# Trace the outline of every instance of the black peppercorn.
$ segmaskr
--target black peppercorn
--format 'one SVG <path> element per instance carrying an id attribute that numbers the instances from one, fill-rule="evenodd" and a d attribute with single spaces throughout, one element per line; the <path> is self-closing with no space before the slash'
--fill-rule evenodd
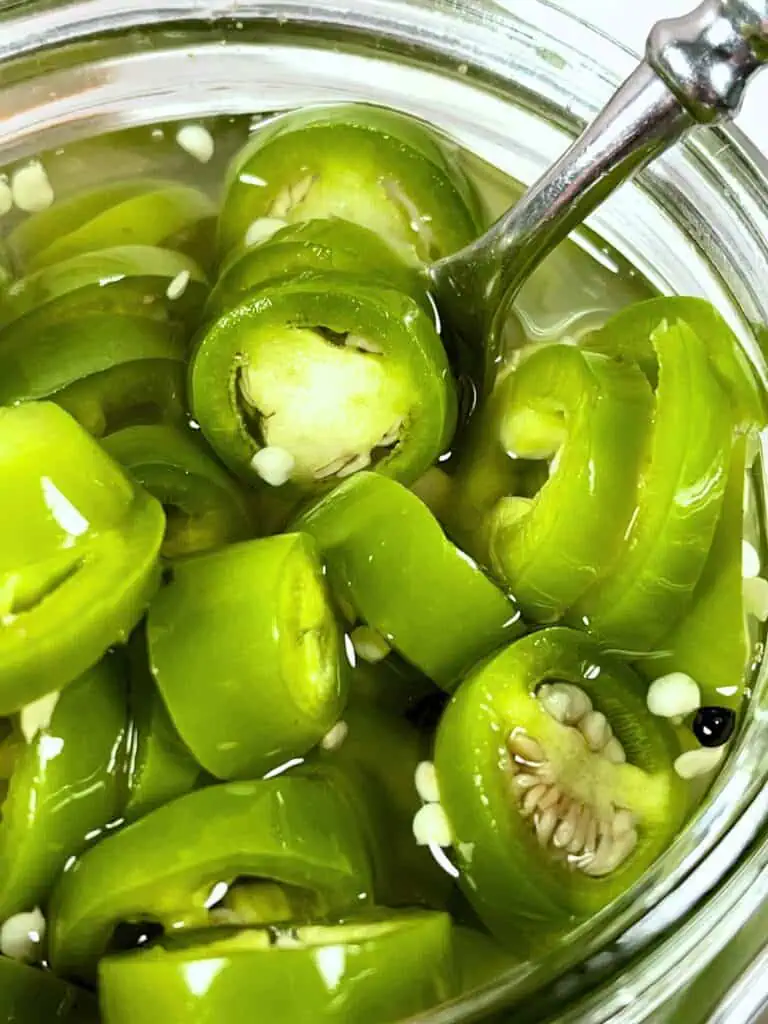
<path id="1" fill-rule="evenodd" d="M 734 732 L 736 721 L 736 714 L 732 709 L 716 706 L 700 707 L 695 716 L 692 727 L 694 734 L 701 745 L 709 748 L 721 746 L 727 742 Z"/>

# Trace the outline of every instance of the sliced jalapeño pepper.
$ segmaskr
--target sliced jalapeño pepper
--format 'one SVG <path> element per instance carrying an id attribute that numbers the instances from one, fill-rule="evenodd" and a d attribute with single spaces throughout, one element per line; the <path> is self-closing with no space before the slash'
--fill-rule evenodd
<path id="1" fill-rule="evenodd" d="M 654 329 L 651 340 L 658 358 L 658 380 L 652 438 L 639 481 L 636 510 L 621 547 L 603 579 L 583 596 L 573 611 L 578 620 L 612 647 L 629 653 L 649 651 L 689 607 L 708 555 L 723 502 L 732 445 L 732 416 L 727 397 L 712 371 L 704 344 L 689 326 L 681 321 Z"/>
<path id="2" fill-rule="evenodd" d="M 0 955 L 0 1019 L 11 1024 L 88 1024 L 98 1024 L 99 1018 L 96 999 L 91 993 L 61 980 L 49 971 L 27 965 Z"/>
<path id="3" fill-rule="evenodd" d="M 181 561 L 174 568 L 171 582 L 158 594 L 149 611 L 148 638 L 152 671 L 177 730 L 198 761 L 215 777 L 228 778 L 261 774 L 309 751 L 337 721 L 345 704 L 347 683 L 339 628 L 335 620 L 312 538 L 302 534 L 286 534 L 239 544 Z"/>
<path id="4" fill-rule="evenodd" d="M 289 113 L 259 125 L 230 168 L 220 220 L 220 250 L 225 255 L 243 242 L 263 220 L 291 223 L 322 217 L 339 216 L 373 230 L 413 265 L 429 263 L 470 243 L 481 230 L 478 198 L 462 168 L 454 145 L 425 123 L 398 112 L 361 104 L 346 104 Z"/>
<path id="5" fill-rule="evenodd" d="M 510 456 L 525 459 L 550 459 L 550 476 L 533 499 L 507 495 L 492 507 L 485 529 L 493 572 L 511 588 L 525 616 L 540 622 L 556 621 L 606 569 L 621 547 L 625 531 L 634 509 L 636 482 L 650 424 L 652 401 L 651 390 L 638 367 L 561 344 L 537 349 L 501 383 L 502 395 L 496 399 L 501 417 L 495 431 L 500 445 Z"/>
<path id="6" fill-rule="evenodd" d="M 156 810 L 94 846 L 61 878 L 54 893 L 50 913 L 49 952 L 53 969 L 64 977 L 94 978 L 98 958 L 108 949 L 115 927 L 121 922 L 157 922 L 169 931 L 184 927 L 207 927 L 211 922 L 212 894 L 243 877 L 260 878 L 320 894 L 335 914 L 356 908 L 371 898 L 371 882 L 368 856 L 352 810 L 345 798 L 323 779 L 283 776 L 274 779 L 212 786 L 187 795 Z"/>
<path id="7" fill-rule="evenodd" d="M 427 284 L 411 269 L 406 267 L 388 246 L 371 230 L 336 216 L 291 224 L 277 229 L 273 235 L 234 253 L 223 268 L 209 299 L 207 310 L 209 316 L 219 315 L 259 288 L 276 280 L 325 271 L 337 271 L 348 274 L 356 274 L 369 283 L 390 287 L 410 295 L 430 312 L 425 290 Z"/>
<path id="8" fill-rule="evenodd" d="M 183 335 L 171 326 L 144 317 L 90 313 L 81 317 L 60 323 L 41 324 L 34 332 L 15 330 L 0 338 L 0 404 L 13 404 L 34 399 L 50 399 L 62 405 L 93 435 L 101 436 L 117 426 L 141 421 L 145 418 L 182 421 L 185 417 L 184 401 L 185 347 Z"/>
<path id="9" fill-rule="evenodd" d="M 364 623 L 372 627 L 408 661 L 444 689 L 453 690 L 463 672 L 477 660 L 522 631 L 517 606 L 496 587 L 465 554 L 451 544 L 426 506 L 405 487 L 380 475 L 364 472 L 346 480 L 308 509 L 295 521 L 295 527 L 314 536 L 326 565 L 329 581 L 343 606 L 350 607 Z"/>
<path id="10" fill-rule="evenodd" d="M 69 415 L 55 405 L 41 402 L 0 409 L 0 479 L 13 500 L 2 503 L 0 522 L 0 714 L 10 714 L 48 692 L 61 689 L 96 663 L 111 645 L 125 640 L 145 609 L 159 579 L 157 561 L 165 525 L 163 510 L 153 497 L 136 488 L 124 473 Z"/>
<path id="11" fill-rule="evenodd" d="M 411 298 L 392 290 L 363 284 L 357 279 L 331 273 L 296 282 L 274 285 L 220 317 L 202 334 L 193 357 L 190 378 L 190 399 L 194 415 L 211 446 L 235 472 L 254 483 L 261 477 L 276 485 L 286 482 L 303 491 L 317 490 L 368 465 L 407 483 L 419 477 L 448 444 L 456 422 L 456 399 L 445 352 L 431 320 Z M 281 478 L 274 479 L 267 468 L 276 457 L 284 468 Z"/>
<path id="12" fill-rule="evenodd" d="M 111 435 L 104 440 L 105 448 L 148 492 L 156 497 L 166 509 L 167 524 L 162 553 L 166 558 L 174 558 L 222 546 L 248 537 L 253 531 L 250 508 L 238 485 L 208 451 L 200 439 L 187 430 L 161 425 L 132 426 Z"/>
<path id="13" fill-rule="evenodd" d="M 97 832 L 120 815 L 123 797 L 122 765 L 127 731 L 126 689 L 114 659 L 107 659 L 60 693 L 49 724 L 26 742 L 18 725 L 2 746 L 17 747 L 0 823 L 0 920 L 42 904 L 68 859 L 80 853 Z"/>
<path id="14" fill-rule="evenodd" d="M 215 233 L 216 207 L 212 200 L 198 189 L 173 182 L 140 179 L 115 183 L 72 196 L 25 220 L 9 234 L 8 245 L 18 266 L 28 273 L 80 255 L 114 246 L 133 245 L 157 246 L 182 252 L 201 262 L 207 251 L 209 260 Z"/>
<path id="15" fill-rule="evenodd" d="M 467 677 L 448 705 L 437 732 L 435 759 L 441 801 L 453 835 L 453 855 L 460 869 L 463 889 L 483 922 L 499 939 L 519 949 L 522 943 L 540 939 L 597 910 L 625 891 L 656 858 L 679 829 L 686 809 L 686 785 L 672 768 L 678 747 L 670 724 L 646 711 L 644 682 L 583 633 L 556 627 L 528 635 L 487 661 Z"/>
<path id="16" fill-rule="evenodd" d="M 105 1024 L 186 1024 L 191 1018 L 200 1024 L 250 1024 L 256 1013 L 273 1024 L 316 1024 L 320 1021 L 378 1024 L 409 1018 L 454 995 L 451 925 L 449 915 L 426 911 L 395 912 L 384 911 L 336 924 L 306 924 L 286 929 L 218 929 L 195 935 L 169 938 L 146 949 L 107 958 L 100 966 L 101 1007 Z M 209 980 L 203 988 L 194 983 L 199 976 Z"/>

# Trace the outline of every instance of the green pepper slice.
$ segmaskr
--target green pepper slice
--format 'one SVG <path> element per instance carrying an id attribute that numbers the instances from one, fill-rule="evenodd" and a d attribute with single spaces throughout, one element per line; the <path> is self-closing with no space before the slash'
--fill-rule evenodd
<path id="1" fill-rule="evenodd" d="M 166 1024 L 184 1024 L 192 1018 L 199 1024 L 251 1024 L 256 1006 L 259 1015 L 275 1024 L 315 1024 L 319 1021 L 382 1023 L 409 1018 L 454 995 L 453 966 L 450 917 L 428 911 L 386 912 L 336 924 L 308 924 L 286 930 L 223 929 L 179 942 L 170 940 L 139 951 L 107 958 L 100 966 L 101 1006 L 105 1024 L 149 1024 L 161 1019 Z M 197 977 L 207 978 L 204 988 L 194 984 Z"/>
<path id="2" fill-rule="evenodd" d="M 458 159 L 458 147 L 427 124 L 398 112 L 364 104 L 344 104 L 289 113 L 260 124 L 230 167 L 219 225 L 220 250 L 224 256 L 254 232 L 253 222 L 282 220 L 288 223 L 333 216 L 345 218 L 372 230 L 412 265 L 430 263 L 470 243 L 482 230 L 479 200 Z"/>
<path id="3" fill-rule="evenodd" d="M 347 706 L 337 741 L 325 743 L 311 758 L 308 767 L 326 774 L 350 799 L 368 839 L 374 875 L 374 887 L 378 901 L 389 906 L 424 905 L 444 909 L 451 885 L 451 879 L 436 863 L 428 850 L 415 844 L 412 832 L 412 821 L 420 806 L 414 780 L 417 767 L 427 756 L 427 739 L 404 719 L 381 709 L 361 702 Z"/>
<path id="4" fill-rule="evenodd" d="M 163 425 L 138 425 L 117 432 L 104 439 L 104 448 L 151 494 L 157 498 L 166 509 L 167 524 L 162 553 L 168 559 L 204 551 L 244 539 L 253 533 L 250 510 L 243 494 L 236 483 L 208 452 L 200 439 L 190 432 Z"/>
<path id="5" fill-rule="evenodd" d="M 261 774 L 309 751 L 337 721 L 346 701 L 347 682 L 339 628 L 335 620 L 312 538 L 299 534 L 283 535 L 246 542 L 184 560 L 174 567 L 171 582 L 157 595 L 150 608 L 147 631 L 152 671 L 179 734 L 200 763 L 215 777 L 228 778 Z"/>
<path id="6" fill-rule="evenodd" d="M 173 182 L 140 179 L 114 183 L 98 189 L 76 194 L 25 220 L 9 234 L 8 244 L 17 264 L 29 273 L 70 258 L 114 246 L 133 245 L 157 246 L 182 252 L 202 262 L 201 257 L 212 252 L 215 229 L 216 206 L 209 197 L 198 189 Z"/>
<path id="7" fill-rule="evenodd" d="M 193 357 L 190 375 L 190 398 L 194 415 L 211 446 L 235 472 L 254 483 L 260 476 L 278 486 L 287 481 L 300 490 L 315 491 L 374 462 L 378 471 L 407 483 L 419 477 L 447 445 L 456 423 L 456 398 L 444 348 L 429 318 L 411 298 L 388 289 L 368 286 L 355 279 L 332 273 L 267 288 L 220 318 L 202 334 Z M 285 474 L 275 481 L 265 469 L 265 461 L 276 454 L 285 464 Z"/>
<path id="8" fill-rule="evenodd" d="M 273 779 L 217 785 L 188 794 L 156 810 L 92 847 L 59 881 L 50 908 L 49 952 L 53 970 L 65 977 L 93 978 L 98 958 L 107 950 L 116 925 L 125 921 L 157 921 L 167 929 L 208 926 L 213 895 L 220 885 L 248 875 L 319 893 L 336 914 L 352 909 L 371 898 L 370 864 L 351 805 L 324 780 L 305 777 L 282 776 Z"/>
<path id="9" fill-rule="evenodd" d="M 669 723 L 650 715 L 645 705 L 645 685 L 634 673 L 581 632 L 556 627 L 534 633 L 514 643 L 471 673 L 450 701 L 437 731 L 435 758 L 441 801 L 453 834 L 453 855 L 461 871 L 461 886 L 483 922 L 498 939 L 520 946 L 528 937 L 543 936 L 601 908 L 626 890 L 661 852 L 677 832 L 686 810 L 686 785 L 672 769 L 677 745 Z"/>
<path id="10" fill-rule="evenodd" d="M 0 404 L 11 404 L 36 399 L 48 399 L 58 402 L 95 436 L 100 436 L 116 423 L 128 423 L 146 416 L 179 421 L 185 418 L 183 391 L 186 352 L 183 337 L 171 326 L 142 317 L 91 313 L 74 320 L 42 325 L 30 335 L 25 331 L 11 331 L 0 342 Z"/>
<path id="11" fill-rule="evenodd" d="M 371 230 L 335 216 L 284 226 L 267 238 L 234 253 L 222 270 L 209 299 L 207 310 L 209 316 L 217 316 L 239 303 L 250 293 L 276 280 L 314 273 L 332 271 L 358 275 L 367 280 L 408 294 L 432 313 L 425 291 L 427 285 L 418 275 L 404 265 L 389 247 Z"/>
<path id="12" fill-rule="evenodd" d="M 156 247 L 135 245 L 114 247 L 72 257 L 50 267 L 44 267 L 5 288 L 0 309 L 0 346 L 19 331 L 24 338 L 33 337 L 41 327 L 79 318 L 89 313 L 107 313 L 146 317 L 192 329 L 196 327 L 207 295 L 207 281 L 200 267 L 191 259 L 177 252 Z"/>
<path id="13" fill-rule="evenodd" d="M 4 742 L 19 744 L 0 823 L 0 920 L 42 904 L 68 859 L 80 853 L 94 834 L 119 816 L 123 795 L 121 771 L 127 728 L 125 691 L 122 679 L 113 662 L 103 661 L 60 693 L 49 726 L 41 730 L 27 745 L 19 734 Z"/>
<path id="14" fill-rule="evenodd" d="M 78 988 L 58 978 L 49 971 L 30 966 L 0 955 L 0 1019 L 11 1024 L 82 1024 L 97 1024 L 98 1016 L 96 1000 L 91 993 Z"/>
<path id="15" fill-rule="evenodd" d="M 732 445 L 732 422 L 729 402 L 711 369 L 705 346 L 696 333 L 682 321 L 656 328 L 651 338 L 659 364 L 653 435 L 636 494 L 637 508 L 622 545 L 603 579 L 582 597 L 573 612 L 586 627 L 612 646 L 626 652 L 650 651 L 690 605 L 694 590 L 706 562 L 722 506 Z"/>
<path id="16" fill-rule="evenodd" d="M 500 416 L 495 433 L 498 443 L 512 458 L 551 459 L 549 478 L 532 500 L 506 495 L 493 506 L 484 527 L 493 571 L 512 589 L 524 615 L 541 622 L 556 621 L 604 571 L 622 544 L 623 535 L 633 511 L 636 482 L 650 422 L 652 401 L 650 388 L 637 367 L 560 344 L 537 349 L 502 384 L 498 404 Z"/>
<path id="17" fill-rule="evenodd" d="M 364 472 L 346 480 L 304 512 L 293 525 L 315 537 L 324 560 L 332 588 L 343 605 L 349 607 L 413 665 L 447 691 L 453 689 L 464 671 L 481 657 L 521 633 L 520 617 L 514 602 L 502 593 L 465 554 L 449 542 L 431 512 L 416 496 L 396 482 L 376 474 Z"/>
<path id="18" fill-rule="evenodd" d="M 203 777 L 200 767 L 179 737 L 151 675 L 144 631 L 135 632 L 129 645 L 130 683 L 129 691 L 130 731 L 128 746 L 127 770 L 129 794 L 124 811 L 126 820 L 133 820 L 195 789 Z"/>
<path id="19" fill-rule="evenodd" d="M 0 479 L 13 500 L 3 503 L 0 517 L 0 714 L 9 714 L 47 693 L 62 688 L 97 662 L 111 645 L 124 641 L 144 611 L 158 580 L 158 555 L 166 521 L 160 504 L 135 487 L 122 471 L 66 412 L 51 403 L 28 403 L 12 408 L 0 408 Z"/>
<path id="20" fill-rule="evenodd" d="M 747 357 L 731 327 L 708 301 L 696 297 L 663 296 L 636 303 L 615 315 L 600 329 L 581 339 L 582 347 L 636 361 L 655 385 L 658 374 L 658 360 L 651 339 L 655 331 L 665 323 L 684 322 L 696 333 L 706 350 L 714 372 L 732 404 L 735 423 L 742 429 L 763 428 L 768 422 L 768 412 L 764 392 Z"/>
<path id="21" fill-rule="evenodd" d="M 692 603 L 686 614 L 672 630 L 659 641 L 657 651 L 637 663 L 638 668 L 650 681 L 673 671 L 684 672 L 696 680 L 702 691 L 702 705 L 728 706 L 738 711 L 743 702 L 749 657 L 749 648 L 744 609 L 742 567 L 742 539 L 744 518 L 745 438 L 739 438 L 734 446 L 724 502 L 708 558 L 694 593 Z"/>

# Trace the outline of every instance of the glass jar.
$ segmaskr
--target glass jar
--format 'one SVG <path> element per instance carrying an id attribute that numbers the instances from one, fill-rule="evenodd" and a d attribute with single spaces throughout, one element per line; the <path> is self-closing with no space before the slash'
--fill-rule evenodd
<path id="1" fill-rule="evenodd" d="M 410 111 L 446 129 L 476 153 L 525 184 L 533 180 L 602 106 L 636 58 L 599 33 L 541 0 L 462 3 L 458 0 L 186 0 L 5 0 L 0 15 L 0 161 L 4 163 L 84 137 L 133 125 L 184 118 L 278 110 L 312 102 L 363 98 Z M 700 809 L 667 853 L 629 894 L 572 935 L 545 962 L 520 965 L 476 992 L 419 1018 L 425 1024 L 508 1018 L 505 1011 L 514 1006 L 514 1021 L 625 1022 L 680 1020 L 748 1021 L 759 1002 L 761 959 L 748 966 L 768 938 L 768 716 L 768 678 L 758 637 L 751 703 L 725 766 Z M 727 315 L 766 382 L 766 367 L 755 339 L 768 321 L 768 164 L 737 129 L 702 131 L 613 196 L 587 223 L 662 291 L 706 296 Z M 766 497 L 765 447 L 753 468 L 754 499 L 762 520 Z"/>

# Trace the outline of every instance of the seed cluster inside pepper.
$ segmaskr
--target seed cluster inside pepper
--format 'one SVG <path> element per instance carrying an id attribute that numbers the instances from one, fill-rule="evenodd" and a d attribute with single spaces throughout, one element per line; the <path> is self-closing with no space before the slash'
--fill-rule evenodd
<path id="1" fill-rule="evenodd" d="M 493 217 L 470 156 L 432 126 L 394 111 L 353 102 L 272 116 L 128 131 L 106 141 L 91 139 L 10 169 L 0 310 L 0 753 L 0 1019 L 162 1024 L 304 1023 L 393 1024 L 453 999 L 518 959 L 542 956 L 633 886 L 679 832 L 734 740 L 759 623 L 768 617 L 746 482 L 755 432 L 766 425 L 766 398 L 733 332 L 709 304 L 620 281 L 567 243 L 536 273 L 510 314 L 510 348 L 493 381 L 471 381 L 476 405 L 462 400 L 468 366 L 491 366 L 485 340 L 447 337 L 428 289 L 427 265 L 474 240 Z"/>

